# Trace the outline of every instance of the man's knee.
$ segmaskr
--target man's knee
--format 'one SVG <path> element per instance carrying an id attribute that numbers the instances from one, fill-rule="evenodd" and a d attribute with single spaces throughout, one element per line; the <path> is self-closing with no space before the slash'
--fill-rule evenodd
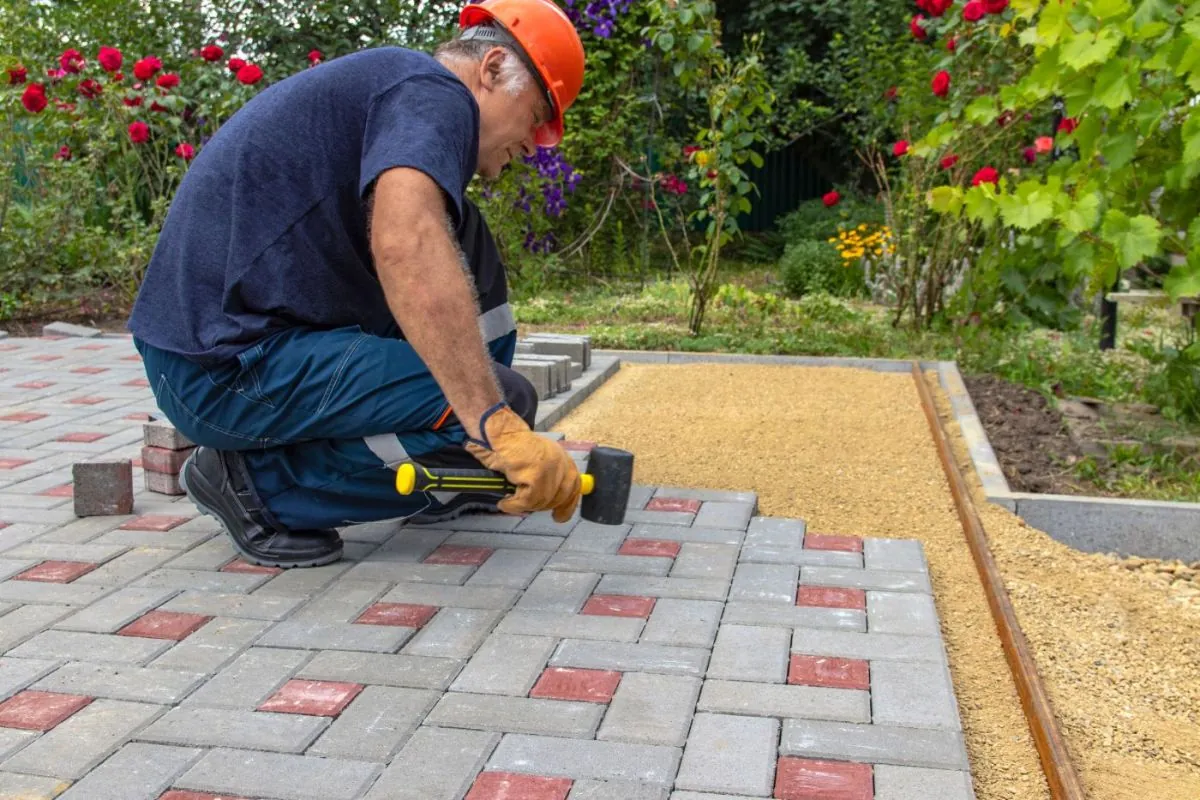
<path id="1" fill-rule="evenodd" d="M 495 364 L 495 370 L 506 401 L 513 410 L 532 428 L 535 423 L 538 401 L 536 391 L 530 381 L 515 371 L 501 364 Z"/>

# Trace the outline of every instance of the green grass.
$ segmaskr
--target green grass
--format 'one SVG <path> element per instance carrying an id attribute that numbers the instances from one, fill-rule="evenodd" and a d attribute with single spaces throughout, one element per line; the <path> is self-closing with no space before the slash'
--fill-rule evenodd
<path id="1" fill-rule="evenodd" d="M 1175 453 L 1152 453 L 1135 446 L 1118 446 L 1109 448 L 1106 462 L 1088 456 L 1074 466 L 1075 475 L 1114 495 L 1156 500 L 1200 502 L 1200 469 L 1195 460 Z"/>

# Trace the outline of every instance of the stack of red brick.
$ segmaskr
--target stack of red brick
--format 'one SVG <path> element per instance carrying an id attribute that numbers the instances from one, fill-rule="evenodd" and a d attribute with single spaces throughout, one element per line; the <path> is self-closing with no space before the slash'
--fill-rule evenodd
<path id="1" fill-rule="evenodd" d="M 144 439 L 141 455 L 142 466 L 144 471 L 145 487 L 149 491 L 170 495 L 180 495 L 184 493 L 179 484 L 179 474 L 184 462 L 194 449 L 196 445 L 165 421 L 155 420 L 144 424 Z"/>

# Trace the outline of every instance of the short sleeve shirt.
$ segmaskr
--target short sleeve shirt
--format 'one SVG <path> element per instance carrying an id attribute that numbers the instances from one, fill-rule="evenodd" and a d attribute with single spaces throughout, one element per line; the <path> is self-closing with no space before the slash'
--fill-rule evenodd
<path id="1" fill-rule="evenodd" d="M 477 167 L 479 108 L 465 84 L 428 54 L 395 47 L 364 50 L 301 72 L 263 90 L 236 112 L 197 154 L 172 201 L 128 324 L 132 334 L 152 345 L 208 364 L 227 359 L 274 331 L 299 325 L 325 329 L 355 325 L 380 334 L 396 326 L 371 260 L 365 201 L 379 175 L 393 167 L 411 167 L 426 173 L 443 190 L 452 225 L 461 223 L 465 190 Z"/>

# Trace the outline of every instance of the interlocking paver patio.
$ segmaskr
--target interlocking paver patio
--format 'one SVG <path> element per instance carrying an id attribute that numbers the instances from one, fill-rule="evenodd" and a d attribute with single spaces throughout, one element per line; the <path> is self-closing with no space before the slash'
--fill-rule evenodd
<path id="1" fill-rule="evenodd" d="M 876 800 L 914 796 L 971 798 L 969 766 L 924 553 L 918 541 L 861 539 L 851 531 L 807 532 L 803 520 L 765 518 L 752 492 L 634 486 L 627 524 L 554 523 L 548 515 L 468 517 L 433 529 L 382 523 L 345 528 L 346 559 L 322 568 L 287 571 L 254 567 L 239 559 L 212 519 L 200 516 L 186 497 L 147 492 L 141 467 L 142 425 L 157 409 L 128 337 L 107 335 L 97 338 L 7 338 L 0 356 L 0 728 L 0 796 L 43 798 L 321 800 L 694 800 L 723 797 Z M 75 517 L 72 464 L 123 458 L 133 461 L 134 509 L 129 515 Z M 565 442 L 575 457 L 586 458 L 591 443 Z"/>

